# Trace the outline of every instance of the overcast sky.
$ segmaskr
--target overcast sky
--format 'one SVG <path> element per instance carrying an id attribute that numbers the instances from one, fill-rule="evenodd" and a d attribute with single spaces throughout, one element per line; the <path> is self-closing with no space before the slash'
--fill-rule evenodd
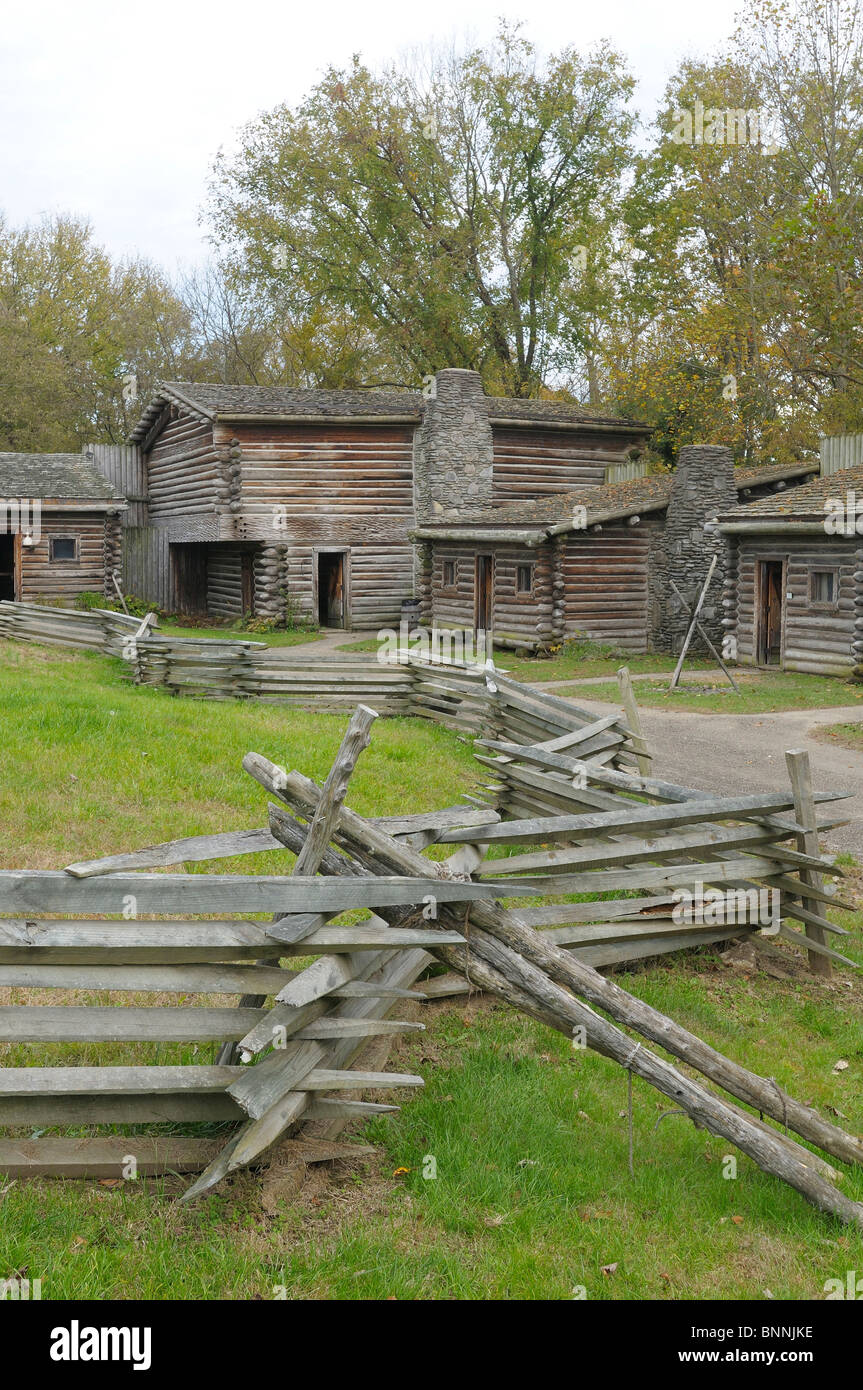
<path id="1" fill-rule="evenodd" d="M 261 109 L 298 100 L 328 63 L 343 64 L 357 51 L 374 67 L 416 45 L 467 38 L 482 42 L 494 36 L 499 16 L 525 20 L 525 32 L 544 52 L 571 43 L 583 48 L 604 37 L 625 53 L 639 82 L 638 107 L 651 116 L 671 73 L 685 54 L 707 54 L 732 32 L 737 0 L 603 0 L 589 4 L 543 0 L 319 0 L 299 6 L 288 0 L 211 0 L 151 0 L 135 7 L 118 0 L 26 0 L 5 7 L 0 38 L 0 207 L 14 224 L 59 211 L 88 216 L 100 241 L 115 255 L 143 252 L 172 271 L 201 259 L 206 252 L 198 219 L 213 156 L 221 145 L 232 145 L 241 126 Z"/>

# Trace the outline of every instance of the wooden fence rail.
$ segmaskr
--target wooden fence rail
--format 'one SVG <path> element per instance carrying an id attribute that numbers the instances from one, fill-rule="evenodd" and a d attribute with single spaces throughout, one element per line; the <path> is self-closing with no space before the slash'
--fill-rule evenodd
<path id="1" fill-rule="evenodd" d="M 146 634 L 139 634 L 140 620 L 108 611 L 79 611 L 0 601 L 0 637 L 101 651 L 124 658 L 126 675 L 135 683 L 163 687 L 175 694 L 208 699 L 250 698 L 318 712 L 349 712 L 359 703 L 372 703 L 380 715 L 421 717 L 468 734 L 484 733 L 523 743 L 564 738 L 590 726 L 593 740 L 581 752 L 615 768 L 633 768 L 647 761 L 642 739 L 618 716 L 597 727 L 595 717 L 566 700 L 534 691 L 498 670 L 403 655 L 398 659 L 377 660 L 373 655 L 324 660 L 239 637 L 212 638 L 164 636 L 152 622 Z"/>
<path id="2" fill-rule="evenodd" d="M 834 947 L 847 933 L 825 915 L 831 906 L 847 906 L 833 887 L 844 871 L 817 843 L 835 797 L 812 794 L 805 754 L 790 755 L 790 791 L 721 798 L 641 774 L 648 752 L 619 716 L 598 717 L 492 670 L 421 662 L 269 664 L 279 691 L 261 696 L 252 671 L 276 655 L 250 642 L 141 638 L 139 622 L 102 614 L 74 615 L 69 623 L 0 607 L 0 621 L 36 640 L 119 642 L 134 677 L 197 693 L 243 693 L 321 707 L 322 693 L 341 709 L 360 689 L 387 693 L 403 712 L 483 733 L 477 758 L 490 781 L 467 806 L 367 821 L 345 806 L 347 783 L 377 711 L 357 709 L 323 789 L 251 752 L 242 765 L 271 797 L 267 825 L 182 840 L 50 871 L 0 871 L 0 987 L 25 991 L 24 1001 L 0 1007 L 0 1052 L 21 1054 L 0 1070 L 0 1126 L 81 1127 L 215 1122 L 229 1126 L 221 1138 L 86 1135 L 0 1138 L 0 1173 L 130 1177 L 163 1170 L 201 1173 L 185 1196 L 193 1198 L 290 1137 L 308 1155 L 333 1154 L 333 1141 L 347 1121 L 391 1109 L 389 1102 L 356 1100 L 355 1092 L 411 1089 L 422 1080 L 383 1070 L 391 1040 L 423 1026 L 414 1019 L 391 1017 L 432 960 L 448 966 L 448 974 L 422 983 L 414 998 L 484 989 L 612 1059 L 826 1211 L 863 1225 L 863 1207 L 835 1189 L 831 1164 L 790 1138 L 790 1130 L 841 1162 L 863 1162 L 863 1143 L 600 976 L 595 968 L 740 936 L 768 953 L 779 935 L 824 968 L 853 964 Z M 277 849 L 297 857 L 285 874 L 166 873 L 164 868 Z M 69 1066 L 70 1047 L 143 1043 L 159 1048 L 152 1065 Z M 652 1042 L 786 1131 L 742 1110 L 654 1054 Z M 27 991 L 97 991 L 99 1003 L 32 1003 Z M 62 1065 L 34 1065 L 26 1049 L 47 1044 Z M 445 864 L 422 855 L 432 844 L 452 847 Z M 358 908 L 372 912 L 362 922 L 339 920 Z M 200 1065 L 190 1065 L 190 1046 L 206 1049 Z M 325 666 L 329 689 L 316 684 Z M 291 962 L 317 957 L 300 971 Z"/>

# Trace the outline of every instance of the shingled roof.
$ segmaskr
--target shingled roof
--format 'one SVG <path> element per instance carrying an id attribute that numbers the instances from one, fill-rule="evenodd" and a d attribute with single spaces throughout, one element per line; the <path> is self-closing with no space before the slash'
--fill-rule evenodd
<path id="1" fill-rule="evenodd" d="M 132 442 L 138 442 L 144 438 L 165 406 L 172 403 L 204 419 L 214 421 L 218 418 L 262 417 L 379 418 L 384 417 L 420 421 L 422 414 L 423 398 L 420 392 L 393 392 L 374 390 L 328 390 L 226 385 L 209 383 L 164 382 L 155 391 L 130 437 Z"/>
<path id="2" fill-rule="evenodd" d="M 742 520 L 776 521 L 777 525 L 795 521 L 825 520 L 825 500 L 832 498 L 844 498 L 848 491 L 857 491 L 863 499 L 863 464 L 818 478 L 811 482 L 780 493 L 775 493 L 722 514 L 718 517 L 720 526 Z"/>
<path id="3" fill-rule="evenodd" d="M 0 497 L 40 499 L 42 503 L 67 501 L 78 503 L 89 500 L 99 509 L 104 509 L 107 504 L 124 501 L 111 484 L 83 454 L 69 453 L 45 454 L 41 453 L 0 452 Z"/>
<path id="4" fill-rule="evenodd" d="M 664 473 L 525 500 L 514 501 L 485 512 L 463 513 L 454 521 L 425 524 L 412 532 L 419 538 L 433 538 L 437 529 L 457 530 L 466 537 L 472 532 L 489 536 L 498 528 L 560 533 L 581 528 L 574 520 L 576 509 L 584 508 L 588 526 L 645 513 L 665 510 L 669 503 L 674 477 L 673 473 Z M 734 470 L 738 491 L 801 476 L 819 466 L 815 463 L 811 465 L 784 465 Z M 740 509 L 740 514 L 748 516 L 758 505 L 757 501 Z M 795 488 L 777 495 L 791 497 L 805 488 Z"/>
<path id="5" fill-rule="evenodd" d="M 421 392 L 397 392 L 375 389 L 325 390 L 231 385 L 175 381 L 161 383 L 150 398 L 130 437 L 131 442 L 140 442 L 145 438 L 167 405 L 173 404 L 205 420 L 257 417 L 263 418 L 380 419 L 384 418 L 420 422 L 427 402 Z M 489 418 L 494 421 L 543 425 L 594 424 L 598 426 L 648 432 L 650 426 L 620 417 L 610 416 L 583 406 L 548 400 L 484 397 Z"/>

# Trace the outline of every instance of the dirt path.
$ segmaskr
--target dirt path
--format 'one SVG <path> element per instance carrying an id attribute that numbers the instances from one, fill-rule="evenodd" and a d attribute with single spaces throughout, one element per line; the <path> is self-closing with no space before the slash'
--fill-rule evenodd
<path id="1" fill-rule="evenodd" d="M 642 707 L 642 720 L 653 757 L 653 770 L 656 776 L 693 787 L 730 795 L 765 790 L 785 791 L 789 786 L 784 756 L 787 749 L 802 748 L 810 753 L 815 791 L 848 792 L 850 798 L 836 805 L 835 814 L 848 818 L 850 823 L 825 835 L 825 843 L 834 850 L 847 850 L 863 861 L 863 753 L 811 736 L 820 726 L 861 721 L 860 705 L 824 709 L 748 715 L 729 715 L 694 712 L 668 712 Z M 579 701 L 583 707 L 599 714 L 611 711 L 615 705 L 593 701 Z"/>

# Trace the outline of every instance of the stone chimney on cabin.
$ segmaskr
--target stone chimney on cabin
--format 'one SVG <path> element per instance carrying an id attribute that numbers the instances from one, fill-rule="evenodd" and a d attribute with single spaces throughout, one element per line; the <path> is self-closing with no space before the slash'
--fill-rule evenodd
<path id="1" fill-rule="evenodd" d="M 488 404 L 478 372 L 464 369 L 448 368 L 438 372 L 434 380 L 434 394 L 428 399 L 414 445 L 414 481 L 416 519 L 419 524 L 460 520 L 465 514 L 492 510 L 493 433 L 488 418 Z"/>
<path id="2" fill-rule="evenodd" d="M 653 638 L 656 649 L 679 652 L 690 621 L 670 586 L 672 579 L 692 608 L 697 602 L 714 553 L 719 558 L 699 619 L 714 645 L 721 650 L 723 585 L 727 562 L 726 549 L 722 535 L 704 530 L 704 524 L 720 512 L 729 510 L 738 504 L 732 451 L 725 446 L 692 445 L 681 448 L 673 478 L 664 536 L 657 559 L 654 581 L 655 610 L 657 617 Z M 693 652 L 704 651 L 704 645 L 696 632 L 691 645 Z"/>

